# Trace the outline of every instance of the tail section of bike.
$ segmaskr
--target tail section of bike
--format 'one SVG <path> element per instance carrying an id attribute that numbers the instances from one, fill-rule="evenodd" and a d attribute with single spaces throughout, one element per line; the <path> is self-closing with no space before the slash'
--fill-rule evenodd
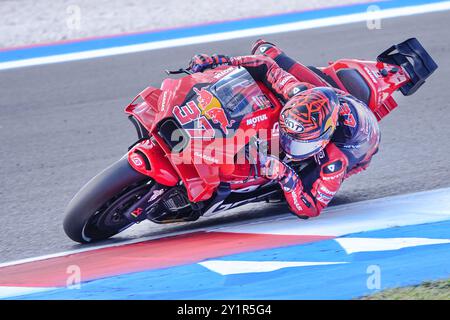
<path id="1" fill-rule="evenodd" d="M 399 44 L 392 46 L 379 55 L 376 62 L 352 59 L 341 59 L 331 63 L 328 67 L 322 68 L 318 70 L 329 83 L 351 94 L 368 105 L 379 121 L 392 111 L 398 105 L 392 96 L 395 91 L 399 90 L 403 95 L 408 96 L 416 92 L 418 88 L 422 86 L 427 78 L 437 69 L 437 65 L 417 39 L 411 38 Z"/>

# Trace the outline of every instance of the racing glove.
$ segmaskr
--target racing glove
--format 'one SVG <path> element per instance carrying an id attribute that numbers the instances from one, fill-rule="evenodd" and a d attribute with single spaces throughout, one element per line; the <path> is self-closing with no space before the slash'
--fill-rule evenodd
<path id="1" fill-rule="evenodd" d="M 268 179 L 278 181 L 283 188 L 284 192 L 290 192 L 296 187 L 296 183 L 299 179 L 296 173 L 293 169 L 273 155 L 264 156 L 263 154 L 260 154 L 261 172 L 260 170 L 261 175 Z"/>
<path id="2" fill-rule="evenodd" d="M 304 198 L 303 187 L 300 179 L 294 169 L 289 166 L 274 156 L 271 155 L 266 157 L 260 153 L 261 166 L 260 171 L 261 175 L 268 179 L 275 180 L 279 183 L 283 190 L 286 199 L 290 208 L 297 217 L 303 219 L 309 219 L 308 215 L 303 214 L 303 209 L 301 206 L 299 198 Z"/>
<path id="3" fill-rule="evenodd" d="M 220 65 L 227 65 L 230 63 L 230 59 L 228 56 L 215 54 L 210 56 L 206 54 L 197 54 L 192 57 L 189 63 L 189 68 L 190 68 L 192 72 L 196 73 L 197 72 L 201 72 L 209 68 L 214 68 Z"/>

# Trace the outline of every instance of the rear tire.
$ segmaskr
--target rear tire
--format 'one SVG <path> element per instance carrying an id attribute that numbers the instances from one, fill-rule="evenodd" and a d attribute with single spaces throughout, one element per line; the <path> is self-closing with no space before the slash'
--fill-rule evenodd
<path id="1" fill-rule="evenodd" d="M 120 214 L 122 209 L 125 210 L 129 207 L 151 188 L 150 178 L 136 171 L 130 166 L 126 157 L 123 157 L 89 181 L 74 197 L 70 202 L 65 211 L 65 218 L 63 224 L 64 230 L 68 237 L 77 242 L 84 243 L 88 243 L 106 239 L 120 232 L 133 224 Z"/>

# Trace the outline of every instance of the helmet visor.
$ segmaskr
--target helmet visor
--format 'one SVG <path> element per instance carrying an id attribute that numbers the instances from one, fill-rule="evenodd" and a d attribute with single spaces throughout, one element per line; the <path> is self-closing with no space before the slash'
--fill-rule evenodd
<path id="1" fill-rule="evenodd" d="M 333 132 L 332 128 L 329 128 L 325 133 L 318 138 L 310 141 L 305 141 L 294 139 L 290 136 L 286 134 L 280 133 L 280 139 L 281 145 L 285 152 L 295 160 L 303 160 L 308 158 L 314 155 L 320 151 L 329 141 Z"/>

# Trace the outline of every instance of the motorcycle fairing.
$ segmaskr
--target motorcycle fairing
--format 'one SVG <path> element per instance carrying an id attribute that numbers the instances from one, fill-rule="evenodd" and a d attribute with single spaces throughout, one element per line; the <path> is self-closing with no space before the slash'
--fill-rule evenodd
<path id="1" fill-rule="evenodd" d="M 174 183 L 176 174 L 182 181 L 187 190 L 190 201 L 195 202 L 207 200 L 211 197 L 222 179 L 242 181 L 242 166 L 237 168 L 233 165 L 234 157 L 257 133 L 259 129 L 269 128 L 268 139 L 272 139 L 272 128 L 276 127 L 281 106 L 278 100 L 263 86 L 255 82 L 244 68 L 221 67 L 187 76 L 180 79 L 166 79 L 162 85 L 162 89 L 146 88 L 125 110 L 142 122 L 161 151 L 158 155 L 167 154 L 165 159 L 159 158 L 158 161 L 169 160 L 173 170 L 164 170 L 172 176 L 165 181 L 160 174 L 134 166 L 161 184 Z M 151 167 L 153 167 L 149 149 L 138 145 L 129 153 L 134 153 L 138 150 L 146 155 Z M 175 145 L 171 145 L 168 137 L 173 135 L 175 131 L 185 133 Z M 201 130 L 201 134 L 196 135 L 195 130 Z M 132 160 L 141 155 L 135 155 L 129 159 Z M 279 138 L 275 134 L 273 139 Z M 232 175 L 236 169 L 236 176 Z M 234 189 L 238 188 L 235 182 Z"/>
<path id="2" fill-rule="evenodd" d="M 167 161 L 167 157 L 161 147 L 150 139 L 147 139 L 133 147 L 128 153 L 128 160 L 130 164 L 135 170 L 144 174 L 152 178 L 157 182 L 163 185 L 170 186 L 175 186 L 180 179 L 177 173 L 171 164 Z"/>

